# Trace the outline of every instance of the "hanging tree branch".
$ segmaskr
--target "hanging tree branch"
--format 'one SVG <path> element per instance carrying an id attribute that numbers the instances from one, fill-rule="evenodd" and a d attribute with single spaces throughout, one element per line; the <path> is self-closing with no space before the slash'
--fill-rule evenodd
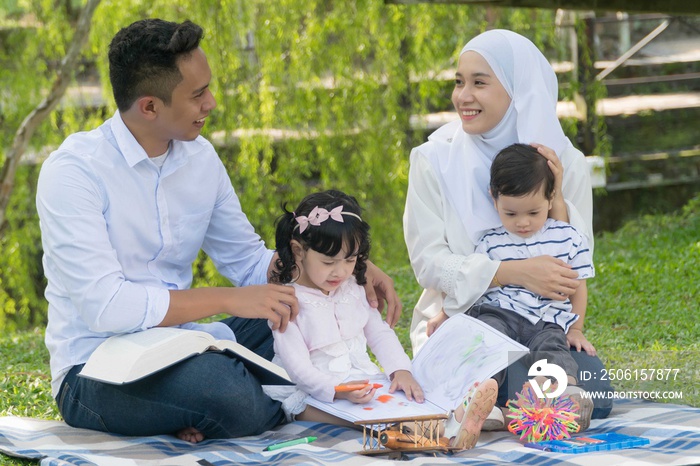
<path id="1" fill-rule="evenodd" d="M 88 39 L 93 15 L 101 0 L 88 0 L 80 15 L 77 26 L 68 50 L 60 65 L 51 89 L 49 93 L 40 104 L 35 107 L 24 119 L 16 132 L 11 146 L 7 153 L 0 177 L 0 233 L 6 228 L 6 211 L 14 186 L 16 172 L 21 158 L 26 150 L 30 140 L 37 128 L 58 104 L 65 93 L 80 55 L 81 51 Z"/>

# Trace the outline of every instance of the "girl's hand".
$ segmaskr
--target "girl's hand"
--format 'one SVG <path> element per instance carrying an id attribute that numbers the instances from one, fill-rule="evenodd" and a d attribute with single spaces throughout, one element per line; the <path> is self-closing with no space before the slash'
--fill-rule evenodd
<path id="1" fill-rule="evenodd" d="M 429 338 L 441 324 L 446 321 L 449 317 L 442 309 L 437 315 L 432 318 L 428 320 L 427 325 L 426 333 Z"/>
<path id="2" fill-rule="evenodd" d="M 388 393 L 393 393 L 398 389 L 402 390 L 410 402 L 414 400 L 419 403 L 424 403 L 424 395 L 421 387 L 409 371 L 403 370 L 397 370 L 392 375 L 392 382 Z"/>
<path id="3" fill-rule="evenodd" d="M 578 273 L 572 269 L 571 265 L 551 256 L 543 255 L 522 260 L 501 262 L 499 269 L 500 282 L 522 286 L 528 290 L 544 297 L 560 301 L 564 301 L 577 290 L 581 283 L 578 279 Z"/>
<path id="4" fill-rule="evenodd" d="M 593 345 L 589 342 L 583 333 L 582 330 L 578 329 L 570 328 L 566 336 L 570 348 L 576 348 L 579 353 L 582 349 L 590 356 L 595 356 L 597 352 Z"/>
<path id="5" fill-rule="evenodd" d="M 364 404 L 370 402 L 373 398 L 377 389 L 372 386 L 369 382 L 369 380 L 361 380 L 357 381 L 344 382 L 342 385 L 361 385 L 366 384 L 368 388 L 344 392 L 346 391 L 336 391 L 334 399 L 345 399 L 357 404 Z"/>
<path id="6" fill-rule="evenodd" d="M 364 286 L 368 302 L 370 306 L 377 309 L 381 312 L 384 307 L 384 302 L 386 302 L 386 321 L 393 329 L 400 317 L 402 309 L 402 304 L 394 287 L 394 283 L 392 279 L 380 269 L 370 261 L 366 261 L 367 266 L 366 275 L 367 282 Z"/>
<path id="7" fill-rule="evenodd" d="M 547 159 L 548 166 L 554 175 L 555 186 L 552 201 L 552 205 L 549 216 L 554 219 L 569 223 L 568 213 L 564 199 L 562 187 L 564 171 L 561 161 L 553 149 L 540 144 L 532 143 L 531 146 L 536 148 L 541 155 Z"/>

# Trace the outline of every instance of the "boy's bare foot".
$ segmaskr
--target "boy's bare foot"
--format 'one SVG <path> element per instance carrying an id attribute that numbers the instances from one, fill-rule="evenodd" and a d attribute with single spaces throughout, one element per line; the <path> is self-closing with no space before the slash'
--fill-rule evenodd
<path id="1" fill-rule="evenodd" d="M 464 401 L 454 412 L 455 419 L 461 423 L 459 430 L 455 438 L 451 441 L 450 446 L 462 449 L 470 449 L 474 447 L 478 441 L 483 424 L 491 412 L 495 404 L 498 393 L 498 383 L 493 379 L 488 379 L 471 390 L 466 396 Z"/>
<path id="2" fill-rule="evenodd" d="M 192 443 L 198 443 L 204 440 L 204 435 L 194 427 L 189 427 L 179 430 L 175 435 L 178 439 Z"/>

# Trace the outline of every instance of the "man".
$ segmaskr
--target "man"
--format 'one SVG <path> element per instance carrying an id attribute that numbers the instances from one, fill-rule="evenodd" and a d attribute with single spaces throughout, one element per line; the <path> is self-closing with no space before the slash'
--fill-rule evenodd
<path id="1" fill-rule="evenodd" d="M 90 355 L 107 337 L 162 326 L 179 326 L 207 331 L 218 338 L 234 339 L 269 359 L 273 354 L 269 324 L 282 332 L 299 311 L 292 287 L 266 284 L 275 261 L 274 251 L 267 249 L 245 216 L 227 174 L 212 145 L 199 134 L 216 102 L 209 88 L 211 70 L 200 46 L 202 28 L 188 21 L 180 24 L 149 18 L 132 24 L 118 32 L 109 46 L 110 78 L 118 111 L 96 130 L 71 135 L 43 164 L 37 188 L 37 206 L 41 225 L 49 314 L 45 340 L 51 356 L 52 391 L 64 419 L 69 425 L 129 435 L 175 434 L 194 443 L 205 438 L 224 438 L 258 434 L 282 422 L 285 417 L 278 403 L 265 396 L 258 382 L 237 359 L 223 353 L 207 352 L 133 383 L 117 386 L 98 382 L 76 376 Z M 192 265 L 201 247 L 235 287 L 191 289 Z M 387 320 L 394 325 L 401 309 L 390 279 L 372 265 L 368 294 L 376 306 L 377 292 L 388 302 Z M 197 325 L 196 320 L 224 313 L 233 316 L 222 322 Z"/>

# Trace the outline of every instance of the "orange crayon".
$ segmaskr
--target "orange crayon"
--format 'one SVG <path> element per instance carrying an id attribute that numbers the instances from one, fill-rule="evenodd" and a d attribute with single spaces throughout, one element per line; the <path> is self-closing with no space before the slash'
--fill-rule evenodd
<path id="1" fill-rule="evenodd" d="M 342 384 L 334 387 L 335 392 L 347 392 L 359 390 L 364 390 L 372 388 L 373 389 L 377 389 L 383 387 L 383 385 L 376 383 L 372 384 L 366 383 L 368 384 Z"/>

